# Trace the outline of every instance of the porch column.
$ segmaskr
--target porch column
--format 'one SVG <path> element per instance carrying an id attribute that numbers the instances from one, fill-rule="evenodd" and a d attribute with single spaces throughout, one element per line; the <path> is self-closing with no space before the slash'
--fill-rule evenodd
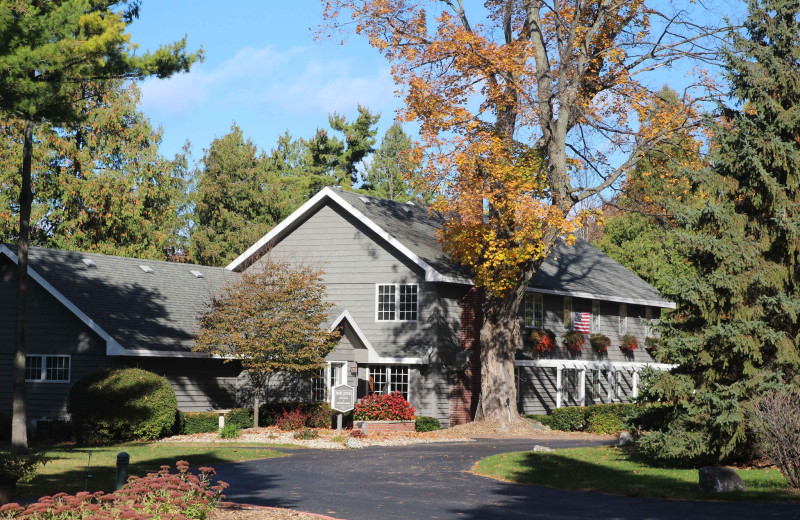
<path id="1" fill-rule="evenodd" d="M 632 392 L 632 398 L 638 398 L 638 389 L 639 375 L 639 371 L 634 369 L 633 373 Z"/>
<path id="2" fill-rule="evenodd" d="M 556 367 L 556 408 L 560 408 L 562 401 L 562 365 L 558 364 Z"/>
<path id="3" fill-rule="evenodd" d="M 586 369 L 584 368 L 579 371 L 579 390 L 580 406 L 586 406 L 586 394 L 585 390 L 586 374 Z"/>
<path id="4" fill-rule="evenodd" d="M 614 382 L 614 374 L 615 370 L 613 368 L 608 371 L 607 381 L 608 389 L 608 402 L 613 404 L 614 394 L 614 390 L 613 386 Z"/>

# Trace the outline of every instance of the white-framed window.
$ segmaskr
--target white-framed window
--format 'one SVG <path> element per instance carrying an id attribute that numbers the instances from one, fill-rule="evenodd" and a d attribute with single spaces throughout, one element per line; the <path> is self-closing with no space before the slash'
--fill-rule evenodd
<path id="1" fill-rule="evenodd" d="M 566 295 L 563 299 L 563 323 L 564 329 L 568 331 L 572 330 L 573 326 L 572 317 L 572 298 Z"/>
<path id="2" fill-rule="evenodd" d="M 311 398 L 312 402 L 323 402 L 327 401 L 328 395 L 328 390 L 326 382 L 326 369 L 320 368 L 311 378 Z"/>
<path id="3" fill-rule="evenodd" d="M 26 355 L 25 376 L 26 381 L 53 382 L 70 382 L 71 370 L 71 359 L 69 355 Z"/>
<path id="4" fill-rule="evenodd" d="M 419 310 L 419 292 L 417 284 L 377 284 L 376 289 L 376 321 L 417 321 Z"/>
<path id="5" fill-rule="evenodd" d="M 619 335 L 623 335 L 627 334 L 627 304 L 621 303 L 619 306 L 619 314 L 618 331 Z"/>
<path id="6" fill-rule="evenodd" d="M 592 333 L 598 333 L 600 329 L 600 301 L 596 300 L 592 300 L 591 326 L 590 329 Z"/>
<path id="7" fill-rule="evenodd" d="M 339 385 L 346 384 L 347 380 L 346 381 L 345 370 L 346 363 L 342 362 L 331 362 L 329 366 L 329 389 Z"/>
<path id="8" fill-rule="evenodd" d="M 645 307 L 645 315 L 643 324 L 645 333 L 645 337 L 649 337 L 652 335 L 653 323 L 653 311 L 652 307 L 647 306 L 649 307 Z"/>
<path id="9" fill-rule="evenodd" d="M 562 387 L 562 398 L 564 403 L 568 405 L 575 403 L 579 403 L 580 398 L 579 389 L 580 378 L 578 369 L 562 369 L 561 379 Z"/>
<path id="10" fill-rule="evenodd" d="M 525 298 L 524 323 L 526 327 L 539 329 L 543 327 L 543 318 L 544 314 L 543 307 L 543 295 L 536 293 L 527 293 Z"/>
<path id="11" fill-rule="evenodd" d="M 407 401 L 409 397 L 409 367 L 406 365 L 368 365 L 368 386 L 370 393 L 383 394 L 394 392 L 400 392 Z"/>

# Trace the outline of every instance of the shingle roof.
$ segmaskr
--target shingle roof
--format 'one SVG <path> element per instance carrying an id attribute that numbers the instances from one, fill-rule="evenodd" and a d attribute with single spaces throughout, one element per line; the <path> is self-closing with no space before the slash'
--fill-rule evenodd
<path id="1" fill-rule="evenodd" d="M 659 292 L 635 274 L 584 240 L 578 239 L 572 247 L 560 240 L 533 279 L 531 288 L 538 291 L 615 301 L 670 307 L 675 305 L 661 297 Z M 443 251 L 437 237 L 437 231 L 442 228 L 443 220 L 434 214 L 430 215 L 427 209 L 418 205 L 414 206 L 339 190 L 335 190 L 343 199 L 395 238 L 443 275 L 469 279 L 468 271 L 452 262 Z"/>
<path id="2" fill-rule="evenodd" d="M 32 247 L 29 253 L 30 267 L 40 275 L 114 339 L 125 349 L 153 351 L 157 353 L 189 351 L 194 343 L 193 339 L 197 329 L 197 318 L 205 311 L 212 298 L 226 282 L 236 278 L 237 274 L 222 268 L 85 253 Z M 82 259 L 92 260 L 97 267 L 88 267 Z M 145 272 L 140 265 L 150 266 L 153 272 Z M 192 270 L 202 273 L 202 278 L 192 275 Z M 8 245 L 9 249 L 16 254 L 16 247 Z"/>

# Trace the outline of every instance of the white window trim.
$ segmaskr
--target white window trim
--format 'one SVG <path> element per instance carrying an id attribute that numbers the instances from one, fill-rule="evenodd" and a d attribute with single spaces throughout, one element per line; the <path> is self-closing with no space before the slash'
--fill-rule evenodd
<path id="1" fill-rule="evenodd" d="M 420 314 L 420 301 L 421 295 L 418 283 L 376 283 L 375 288 L 375 321 L 382 323 L 397 323 L 395 322 L 412 323 L 419 322 Z M 417 299 L 416 306 L 416 314 L 417 318 L 414 320 L 403 320 L 399 319 L 400 313 L 399 307 L 400 287 L 403 286 L 415 286 L 416 288 Z M 395 317 L 393 320 L 379 319 L 379 288 L 382 286 L 395 286 Z"/>
<path id="2" fill-rule="evenodd" d="M 563 326 L 565 331 L 570 331 L 574 330 L 573 317 L 573 302 L 572 297 L 566 295 L 563 299 Z"/>
<path id="3" fill-rule="evenodd" d="M 590 333 L 600 333 L 600 325 L 601 305 L 599 300 L 592 300 L 591 318 L 590 327 Z"/>
<path id="4" fill-rule="evenodd" d="M 325 397 L 322 399 L 315 399 L 314 388 L 315 380 L 321 379 L 312 375 L 311 380 L 310 396 L 311 402 L 328 402 L 329 398 L 329 395 L 327 379 L 328 370 L 326 366 L 325 368 L 320 368 L 321 374 L 321 378 L 323 385 L 325 389 Z"/>
<path id="5" fill-rule="evenodd" d="M 379 364 L 371 364 L 367 365 L 367 379 L 369 382 L 370 373 L 373 367 L 379 366 L 384 367 L 386 382 L 389 388 L 388 393 L 390 393 L 401 390 L 393 389 L 391 380 L 392 376 L 392 371 L 400 367 L 405 367 L 407 371 L 407 395 L 406 400 L 410 402 L 412 397 L 412 375 L 411 366 L 404 364 L 385 364 L 381 363 Z"/>
<path id="6" fill-rule="evenodd" d="M 71 355 L 57 354 L 26 354 L 26 359 L 29 357 L 38 357 L 42 359 L 41 368 L 41 379 L 25 379 L 26 382 L 56 384 L 63 384 L 71 382 L 71 376 L 72 366 Z M 66 358 L 69 360 L 69 364 L 67 372 L 67 380 L 56 380 L 46 379 L 47 358 Z"/>
<path id="7" fill-rule="evenodd" d="M 525 305 L 524 310 L 523 319 L 524 327 L 530 329 L 544 329 L 544 304 L 543 295 L 539 293 L 527 293 L 525 297 L 524 304 Z M 527 311 L 529 306 L 532 307 L 531 321 L 527 323 Z M 536 326 L 537 316 L 537 311 L 540 325 Z"/>
<path id="8" fill-rule="evenodd" d="M 621 303 L 619 304 L 618 325 L 618 333 L 620 336 L 628 334 L 627 320 L 628 322 L 627 309 L 627 304 Z"/>
<path id="9" fill-rule="evenodd" d="M 645 338 L 652 336 L 652 331 L 654 323 L 652 307 L 647 306 L 645 309 L 645 314 L 643 320 L 643 326 L 645 333 Z"/>

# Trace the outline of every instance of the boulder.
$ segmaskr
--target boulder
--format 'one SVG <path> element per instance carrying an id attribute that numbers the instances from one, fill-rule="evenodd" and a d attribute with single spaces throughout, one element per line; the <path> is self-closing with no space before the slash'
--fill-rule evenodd
<path id="1" fill-rule="evenodd" d="M 356 439 L 352 438 L 348 438 L 345 442 L 344 444 L 347 448 L 354 449 L 359 449 L 364 447 L 362 443 Z"/>
<path id="2" fill-rule="evenodd" d="M 553 450 L 554 449 L 545 446 L 539 445 L 534 445 L 533 450 L 533 452 L 552 452 Z"/>
<path id="3" fill-rule="evenodd" d="M 701 490 L 706 493 L 725 493 L 742 491 L 746 491 L 746 487 L 740 476 L 732 468 L 717 466 L 706 466 L 699 469 L 699 486 Z"/>
<path id="4" fill-rule="evenodd" d="M 618 445 L 621 446 L 625 446 L 629 445 L 633 443 L 633 438 L 631 433 L 629 432 L 620 432 L 618 440 Z"/>

